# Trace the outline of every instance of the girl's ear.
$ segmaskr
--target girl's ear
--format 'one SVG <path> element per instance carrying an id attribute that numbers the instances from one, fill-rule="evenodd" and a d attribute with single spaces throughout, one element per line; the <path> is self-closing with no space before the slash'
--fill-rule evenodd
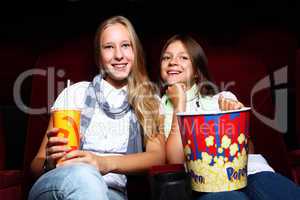
<path id="1" fill-rule="evenodd" d="M 194 78 L 195 83 L 199 83 L 200 82 L 198 74 L 196 74 L 195 73 Z"/>

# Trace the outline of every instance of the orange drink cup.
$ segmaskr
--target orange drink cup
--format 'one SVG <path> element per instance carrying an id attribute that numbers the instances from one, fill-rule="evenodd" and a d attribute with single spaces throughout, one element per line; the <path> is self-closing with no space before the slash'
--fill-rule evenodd
<path id="1" fill-rule="evenodd" d="M 73 150 L 79 149 L 80 143 L 80 110 L 78 109 L 54 109 L 52 112 L 53 123 L 53 127 L 55 128 L 59 128 L 58 137 L 61 137 L 68 138 L 68 141 L 67 146 L 71 148 L 71 152 Z"/>
<path id="2" fill-rule="evenodd" d="M 205 113 L 177 113 L 181 135 L 186 161 L 188 172 L 190 176 L 192 189 L 199 192 L 216 192 L 238 190 L 247 186 L 247 163 L 250 114 L 250 108 L 244 108 L 239 110 Z"/>

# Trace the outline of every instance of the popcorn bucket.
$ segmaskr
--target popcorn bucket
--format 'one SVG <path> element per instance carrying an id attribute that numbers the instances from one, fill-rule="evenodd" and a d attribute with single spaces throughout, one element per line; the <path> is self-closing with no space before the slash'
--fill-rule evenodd
<path id="1" fill-rule="evenodd" d="M 192 190 L 200 192 L 216 192 L 237 190 L 247 186 L 247 161 L 250 114 L 250 108 L 242 108 L 244 109 L 229 111 L 224 111 L 216 113 L 209 112 L 201 113 L 177 113 L 186 162 L 188 172 L 191 179 Z"/>

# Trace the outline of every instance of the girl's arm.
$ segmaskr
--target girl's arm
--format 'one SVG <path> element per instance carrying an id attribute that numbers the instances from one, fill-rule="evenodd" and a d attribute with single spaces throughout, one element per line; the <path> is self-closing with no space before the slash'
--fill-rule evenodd
<path id="1" fill-rule="evenodd" d="M 43 169 L 44 163 L 46 159 L 46 155 L 45 150 L 47 138 L 46 133 L 41 144 L 38 152 L 34 158 L 31 163 L 31 171 L 34 177 L 36 178 L 43 174 Z"/>
<path id="2" fill-rule="evenodd" d="M 186 106 L 185 85 L 180 83 L 178 83 L 171 86 L 169 86 L 166 92 L 172 103 L 174 107 L 172 122 L 170 133 L 167 139 L 166 146 L 166 148 L 167 162 L 171 164 L 180 164 L 184 163 L 184 155 L 180 132 L 177 118 L 176 113 L 179 112 L 184 112 L 186 108 Z"/>
<path id="3" fill-rule="evenodd" d="M 170 133 L 167 139 L 166 146 L 167 163 L 174 164 L 180 164 L 184 163 L 184 154 L 179 127 L 177 118 L 176 113 L 174 110 L 173 114 L 172 125 Z M 177 112 L 184 112 L 184 110 L 180 111 Z"/>
<path id="4" fill-rule="evenodd" d="M 142 172 L 147 170 L 152 166 L 157 165 L 161 165 L 165 164 L 165 152 L 164 137 L 163 135 L 159 135 L 154 138 L 148 139 L 146 146 L 146 152 L 121 156 L 98 157 L 98 163 L 107 162 L 107 166 L 109 166 L 109 169 L 104 169 L 104 173 L 107 172 L 123 173 L 126 174 L 131 173 Z M 101 167 L 99 171 L 102 171 Z M 101 164 L 98 165 L 101 166 Z"/>
<path id="5" fill-rule="evenodd" d="M 53 123 L 52 116 L 49 121 L 49 123 L 48 128 L 40 146 L 38 152 L 35 157 L 31 163 L 31 171 L 34 177 L 38 177 L 43 174 L 44 170 L 44 164 L 46 160 L 46 152 L 48 152 L 47 159 L 47 167 L 50 168 L 55 168 L 56 162 L 56 161 L 64 156 L 69 149 L 66 145 L 68 141 L 65 138 L 57 137 L 56 136 L 58 132 L 58 129 L 53 128 Z"/>

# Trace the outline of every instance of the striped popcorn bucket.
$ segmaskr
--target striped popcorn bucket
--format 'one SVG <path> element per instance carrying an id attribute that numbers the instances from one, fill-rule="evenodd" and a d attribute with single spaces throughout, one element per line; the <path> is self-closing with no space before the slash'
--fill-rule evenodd
<path id="1" fill-rule="evenodd" d="M 247 186 L 247 160 L 250 116 L 250 108 L 243 108 L 243 109 L 231 111 L 224 111 L 216 113 L 177 113 L 177 117 L 179 122 L 179 126 L 186 160 L 186 164 L 191 180 L 192 190 L 200 192 L 216 192 L 237 190 Z"/>

